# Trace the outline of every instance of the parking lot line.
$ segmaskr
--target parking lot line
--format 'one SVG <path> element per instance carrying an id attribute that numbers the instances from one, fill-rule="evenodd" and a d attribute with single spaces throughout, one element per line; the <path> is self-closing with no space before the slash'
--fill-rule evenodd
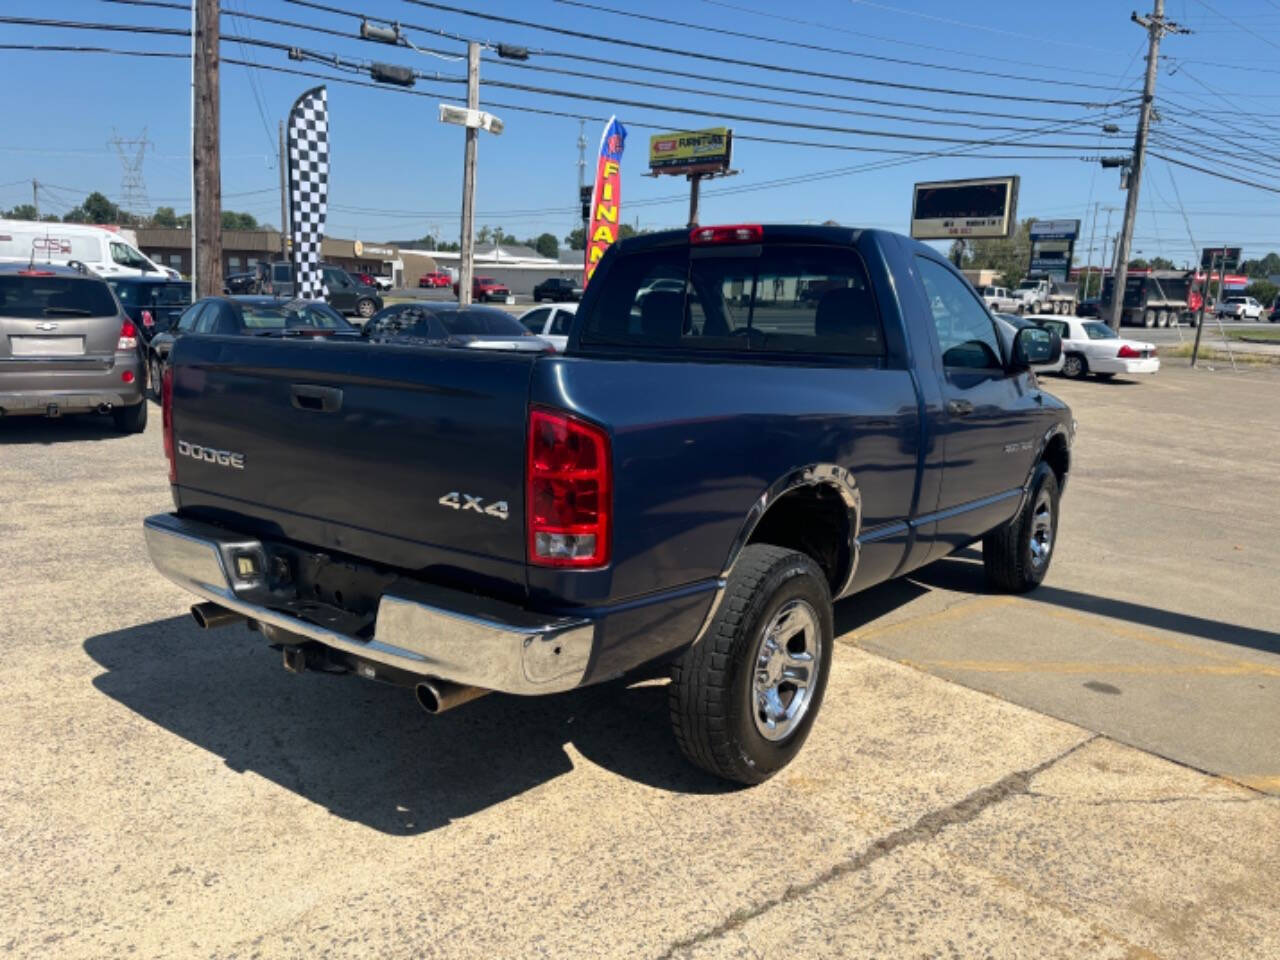
<path id="1" fill-rule="evenodd" d="M 906 629 L 947 622 L 964 620 L 990 610 L 1012 605 L 1019 601 L 1018 597 L 1007 595 L 981 595 L 951 605 L 941 610 L 908 618 L 883 625 L 849 631 L 837 637 L 837 641 L 857 646 L 868 640 L 899 632 Z"/>
<path id="2" fill-rule="evenodd" d="M 1057 661 L 971 660 L 904 660 L 897 661 L 923 671 L 950 670 L 999 673 L 1032 672 L 1054 674 L 1098 674 L 1236 676 L 1280 676 L 1280 669 L 1258 664 L 1242 662 L 1215 664 L 1151 664 Z"/>

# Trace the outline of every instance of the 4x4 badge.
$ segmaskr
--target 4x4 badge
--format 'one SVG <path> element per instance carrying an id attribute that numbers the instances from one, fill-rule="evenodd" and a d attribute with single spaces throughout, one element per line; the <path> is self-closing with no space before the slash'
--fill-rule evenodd
<path id="1" fill-rule="evenodd" d="M 509 508 L 506 501 L 497 501 L 486 506 L 483 505 L 483 498 L 453 491 L 439 498 L 438 503 L 442 505 L 456 510 L 471 511 L 503 520 L 507 520 L 509 515 Z"/>

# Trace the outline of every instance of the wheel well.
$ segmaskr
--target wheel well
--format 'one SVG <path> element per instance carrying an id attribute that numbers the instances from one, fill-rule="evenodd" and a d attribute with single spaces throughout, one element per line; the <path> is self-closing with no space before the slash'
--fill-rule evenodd
<path id="1" fill-rule="evenodd" d="M 1070 453 L 1065 438 L 1059 434 L 1051 438 L 1044 452 L 1043 459 L 1054 472 L 1060 488 L 1065 484 L 1070 465 Z"/>
<path id="2" fill-rule="evenodd" d="M 749 536 L 747 543 L 764 543 L 796 550 L 810 556 L 824 572 L 833 593 L 842 587 L 851 563 L 849 510 L 840 494 L 828 484 L 817 484 L 794 489 L 778 499 L 766 512 Z"/>

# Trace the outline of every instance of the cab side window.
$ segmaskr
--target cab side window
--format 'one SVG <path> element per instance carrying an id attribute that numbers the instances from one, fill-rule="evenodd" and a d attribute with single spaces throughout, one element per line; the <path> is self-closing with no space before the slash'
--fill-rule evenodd
<path id="1" fill-rule="evenodd" d="M 1004 365 L 1002 352 L 993 319 L 967 285 L 948 268 L 927 257 L 916 257 L 923 289 L 934 319 L 944 366 L 970 370 L 1002 370 Z"/>
<path id="2" fill-rule="evenodd" d="M 574 316 L 574 314 L 566 310 L 557 310 L 548 333 L 555 336 L 568 336 Z"/>
<path id="3" fill-rule="evenodd" d="M 532 311 L 524 318 L 523 323 L 530 332 L 534 334 L 541 334 L 552 309 L 544 307 Z"/>
<path id="4" fill-rule="evenodd" d="M 177 329 L 186 332 L 191 332 L 195 330 L 200 315 L 207 304 L 201 303 L 197 303 L 190 307 L 181 314 L 176 325 Z"/>

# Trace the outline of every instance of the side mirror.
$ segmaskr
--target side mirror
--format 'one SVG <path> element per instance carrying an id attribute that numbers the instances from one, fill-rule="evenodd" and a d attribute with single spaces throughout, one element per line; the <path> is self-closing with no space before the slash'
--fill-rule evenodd
<path id="1" fill-rule="evenodd" d="M 1018 330 L 1014 339 L 1011 372 L 1022 372 L 1034 366 L 1054 364 L 1061 357 L 1062 349 L 1061 341 L 1057 333 L 1038 327 L 1026 327 Z"/>

